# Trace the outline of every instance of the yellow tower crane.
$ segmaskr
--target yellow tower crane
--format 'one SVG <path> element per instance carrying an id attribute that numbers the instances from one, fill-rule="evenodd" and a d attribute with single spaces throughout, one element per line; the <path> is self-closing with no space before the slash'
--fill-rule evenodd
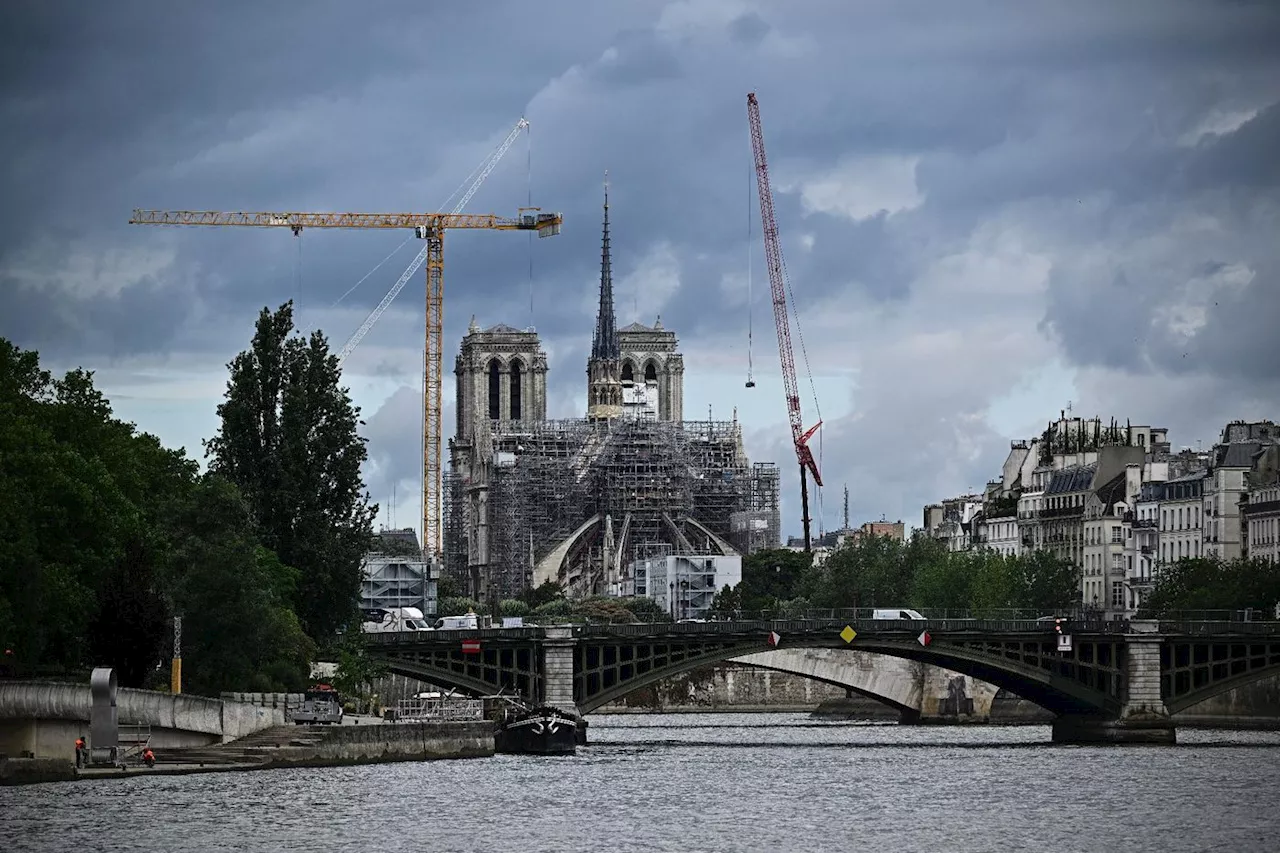
<path id="1" fill-rule="evenodd" d="M 536 208 L 522 208 L 514 219 L 489 214 L 431 213 L 310 213 L 135 210 L 129 224 L 181 226 L 228 226 L 289 228 L 296 237 L 305 228 L 414 229 L 417 236 L 426 241 L 426 331 L 424 348 L 423 403 L 424 458 L 423 463 L 423 547 L 429 555 L 441 554 L 443 521 L 442 440 L 443 289 L 443 236 L 447 229 L 474 229 L 516 231 L 537 231 L 539 238 L 560 234 L 562 214 L 545 213 Z M 339 356 L 343 358 L 349 353 L 350 345 Z"/>

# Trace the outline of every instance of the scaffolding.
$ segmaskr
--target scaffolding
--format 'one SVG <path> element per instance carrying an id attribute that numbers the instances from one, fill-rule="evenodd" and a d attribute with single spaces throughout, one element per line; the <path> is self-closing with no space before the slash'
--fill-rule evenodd
<path id="1" fill-rule="evenodd" d="M 777 543 L 778 475 L 772 463 L 751 465 L 742 448 L 741 427 L 736 421 L 669 422 L 621 419 L 606 421 L 576 419 L 538 422 L 496 422 L 478 439 L 470 460 L 471 482 L 452 471 L 446 481 L 445 532 L 446 571 L 458 578 L 481 574 L 487 599 L 512 598 L 529 587 L 535 565 L 584 525 L 596 521 L 569 552 L 570 576 L 581 594 L 606 592 L 632 562 L 674 553 L 716 554 L 724 542 L 742 553 Z M 758 513 L 766 524 L 742 547 L 733 520 L 742 513 Z M 478 549 L 471 540 L 483 536 L 487 547 Z"/>
<path id="2" fill-rule="evenodd" d="M 781 527 L 779 502 L 780 476 L 776 464 L 767 462 L 759 462 L 752 465 L 749 509 L 732 513 L 730 517 L 731 541 L 743 557 L 760 551 L 780 547 Z"/>

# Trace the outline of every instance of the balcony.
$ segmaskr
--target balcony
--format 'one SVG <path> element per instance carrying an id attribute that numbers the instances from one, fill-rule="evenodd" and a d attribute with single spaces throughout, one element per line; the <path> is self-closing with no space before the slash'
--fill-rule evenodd
<path id="1" fill-rule="evenodd" d="M 1135 528 L 1156 528 L 1158 525 L 1157 519 L 1137 519 L 1132 522 L 1132 526 Z"/>
<path id="2" fill-rule="evenodd" d="M 1071 518 L 1077 518 L 1082 516 L 1084 507 L 1080 505 L 1063 507 L 1048 509 L 1044 509 L 1040 511 L 1040 517 L 1048 519 Z"/>

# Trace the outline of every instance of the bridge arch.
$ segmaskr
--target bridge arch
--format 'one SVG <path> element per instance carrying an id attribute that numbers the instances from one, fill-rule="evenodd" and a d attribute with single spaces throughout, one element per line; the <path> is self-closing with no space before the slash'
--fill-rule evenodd
<path id="1" fill-rule="evenodd" d="M 922 647 L 914 640 L 885 639 L 860 641 L 855 650 L 932 665 L 957 672 L 1008 690 L 1056 714 L 1116 715 L 1123 704 L 1118 682 L 1107 685 L 1110 689 L 1099 689 L 1047 668 L 1042 661 L 1015 660 L 1007 655 L 996 660 L 991 650 L 962 646 Z M 733 659 L 761 651 L 758 639 L 745 639 L 717 648 L 690 648 L 681 653 L 653 652 L 622 663 L 615 652 L 614 663 L 594 663 L 591 659 L 591 643 L 579 644 L 580 665 L 576 666 L 574 694 L 580 713 L 587 714 L 620 698 L 631 691 L 699 667 Z M 830 640 L 799 636 L 784 642 L 787 648 L 833 648 Z"/>

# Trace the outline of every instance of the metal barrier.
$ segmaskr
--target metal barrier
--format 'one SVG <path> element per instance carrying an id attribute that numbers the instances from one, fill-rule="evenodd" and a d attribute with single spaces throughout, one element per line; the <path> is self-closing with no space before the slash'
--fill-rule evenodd
<path id="1" fill-rule="evenodd" d="M 477 699 L 449 698 L 405 699 L 399 701 L 395 713 L 396 720 L 406 722 L 431 721 L 469 721 L 484 719 L 484 701 Z"/>

